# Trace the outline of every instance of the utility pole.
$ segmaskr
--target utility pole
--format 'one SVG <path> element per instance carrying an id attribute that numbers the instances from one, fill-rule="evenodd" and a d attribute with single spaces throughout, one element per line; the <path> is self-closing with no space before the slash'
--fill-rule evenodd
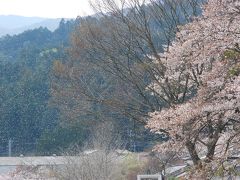
<path id="1" fill-rule="evenodd" d="M 12 139 L 9 139 L 8 144 L 8 156 L 11 157 L 12 153 L 12 141 L 13 143 Z"/>
<path id="2" fill-rule="evenodd" d="M 136 152 L 136 148 L 135 137 L 135 132 L 132 130 L 131 129 L 129 133 L 131 134 L 129 134 L 130 138 L 130 140 L 133 152 Z"/>

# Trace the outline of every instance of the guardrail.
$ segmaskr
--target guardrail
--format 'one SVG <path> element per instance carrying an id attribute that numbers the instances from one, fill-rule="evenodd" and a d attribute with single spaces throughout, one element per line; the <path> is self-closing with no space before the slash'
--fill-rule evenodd
<path id="1" fill-rule="evenodd" d="M 162 175 L 158 174 L 154 174 L 156 175 L 137 175 L 137 180 L 141 180 L 150 178 L 153 179 L 162 180 Z"/>

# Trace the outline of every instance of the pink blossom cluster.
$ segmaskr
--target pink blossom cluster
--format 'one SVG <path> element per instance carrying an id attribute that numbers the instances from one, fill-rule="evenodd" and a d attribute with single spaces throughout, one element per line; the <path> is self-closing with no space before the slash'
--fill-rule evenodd
<path id="1" fill-rule="evenodd" d="M 239 146 L 238 141 L 240 137 L 240 48 L 238 44 L 240 41 L 240 0 L 209 0 L 203 7 L 203 12 L 202 16 L 194 18 L 191 23 L 179 27 L 180 31 L 176 35 L 176 37 L 172 44 L 162 55 L 161 63 L 165 64 L 166 70 L 164 77 L 158 77 L 157 81 L 149 86 L 153 88 L 162 95 L 166 90 L 164 85 L 166 79 L 171 83 L 177 83 L 187 87 L 189 94 L 193 88 L 197 91 L 193 97 L 186 99 L 181 103 L 169 103 L 169 106 L 160 111 L 150 113 L 150 118 L 147 125 L 153 132 L 167 134 L 170 138 L 170 140 L 157 146 L 156 150 L 163 153 L 173 149 L 177 151 L 184 150 L 188 151 L 192 159 L 195 159 L 195 163 L 201 160 L 201 156 L 208 158 L 208 160 L 213 161 L 217 158 L 226 158 L 229 154 L 230 149 L 234 146 Z M 177 91 L 176 97 L 182 97 L 183 95 L 181 91 Z M 204 151 L 198 147 L 205 147 Z"/>

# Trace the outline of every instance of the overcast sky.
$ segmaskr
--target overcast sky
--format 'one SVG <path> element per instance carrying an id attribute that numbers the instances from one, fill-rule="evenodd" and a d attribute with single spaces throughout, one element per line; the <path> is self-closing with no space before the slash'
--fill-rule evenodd
<path id="1" fill-rule="evenodd" d="M 33 16 L 41 17 L 56 18 L 75 18 L 79 15 L 82 16 L 92 14 L 92 12 L 88 2 L 88 0 L 0 0 L 0 15 L 10 15 Z"/>

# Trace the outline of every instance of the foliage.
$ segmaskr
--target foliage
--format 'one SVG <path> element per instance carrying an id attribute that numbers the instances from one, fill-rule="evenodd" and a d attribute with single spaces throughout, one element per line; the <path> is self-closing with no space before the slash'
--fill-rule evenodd
<path id="1" fill-rule="evenodd" d="M 239 66 L 239 48 L 238 44 L 240 40 L 239 33 L 240 26 L 238 22 L 240 17 L 239 6 L 239 2 L 232 0 L 221 1 L 219 0 L 209 0 L 203 7 L 203 16 L 196 18 L 192 22 L 180 27 L 175 39 L 170 47 L 163 53 L 161 61 L 156 63 L 156 66 L 164 64 L 166 68 L 164 75 L 159 78 L 149 86 L 154 88 L 163 96 L 168 98 L 165 88 L 165 84 L 173 85 L 175 87 L 179 87 L 179 89 L 173 93 L 175 99 L 182 99 L 182 101 L 171 101 L 168 108 L 150 113 L 150 119 L 147 126 L 154 132 L 165 134 L 170 137 L 169 141 L 163 143 L 156 147 L 157 152 L 165 152 L 172 148 L 181 155 L 185 152 L 189 154 L 196 168 L 191 178 L 211 178 L 216 167 L 226 161 L 235 153 L 234 149 L 238 149 L 239 145 L 239 137 L 240 79 L 237 67 Z M 224 174 L 231 173 L 231 171 L 225 171 Z M 237 162 L 230 162 L 233 166 Z"/>
<path id="2" fill-rule="evenodd" d="M 51 102 L 55 107 L 59 108 L 63 121 L 67 124 L 70 122 L 79 121 L 86 123 L 96 124 L 102 121 L 112 121 L 117 124 L 122 135 L 129 143 L 129 149 L 133 151 L 142 150 L 146 147 L 151 147 L 151 143 L 155 140 L 161 140 L 164 138 L 157 135 L 153 136 L 149 131 L 144 128 L 149 111 L 159 110 L 168 103 L 152 88 L 146 91 L 148 84 L 164 72 L 164 68 L 155 65 L 151 57 L 160 58 L 159 54 L 163 49 L 163 44 L 168 44 L 175 35 L 178 24 L 183 24 L 189 21 L 192 15 L 200 13 L 199 6 L 202 1 L 200 0 L 189 1 L 167 0 L 165 4 L 160 1 L 152 1 L 148 5 L 141 1 L 131 0 L 127 2 L 121 1 L 119 7 L 117 1 L 96 1 L 92 2 L 93 6 L 97 12 L 99 16 L 80 18 L 80 24 L 76 28 L 72 35 L 70 52 L 71 56 L 64 62 L 56 62 L 53 69 L 52 84 L 51 88 L 52 95 Z M 173 101 L 173 97 L 166 100 Z"/>
<path id="3" fill-rule="evenodd" d="M 9 139 L 13 139 L 13 154 L 28 153 L 35 151 L 36 141 L 45 131 L 52 131 L 59 122 L 58 109 L 48 106 L 48 102 L 50 97 L 49 87 L 50 75 L 53 61 L 56 59 L 64 59 L 66 56 L 65 48 L 67 47 L 69 34 L 73 29 L 75 21 L 66 22 L 62 21 L 61 25 L 54 33 L 45 28 L 40 28 L 27 31 L 18 35 L 1 37 L 0 42 L 0 114 L 1 112 L 0 119 L 1 125 L 0 129 L 1 135 L 0 141 L 2 146 L 1 153 L 6 153 L 7 145 Z M 48 149 L 42 149 L 42 151 L 46 151 Z"/>
<path id="4" fill-rule="evenodd" d="M 91 136 L 86 143 L 85 148 L 77 147 L 76 151 L 74 148 L 74 156 L 68 156 L 73 153 L 71 151 L 64 153 L 65 157 L 65 162 L 66 162 L 65 166 L 56 169 L 55 173 L 57 179 L 63 179 L 90 180 L 88 179 L 95 180 L 115 180 L 115 178 L 119 176 L 118 171 L 118 166 L 121 161 L 121 157 L 115 152 L 122 146 L 121 140 L 120 142 L 119 137 L 114 134 L 114 126 L 110 123 L 103 123 L 96 127 L 94 131 L 92 132 Z M 113 139 L 115 140 L 113 143 Z"/>
<path id="5" fill-rule="evenodd" d="M 69 147 L 74 146 L 82 146 L 88 132 L 83 130 L 83 127 L 75 125 L 76 126 L 66 127 L 62 127 L 58 125 L 58 126 L 53 129 L 43 132 L 38 140 L 37 145 L 37 152 L 41 155 L 48 155 L 57 154 L 59 155 L 67 150 Z"/>
<path id="6" fill-rule="evenodd" d="M 124 160 L 122 164 L 123 168 L 122 172 L 123 170 L 123 174 L 126 174 L 132 171 L 139 171 L 143 168 L 144 164 L 144 163 L 139 161 L 137 156 L 139 155 L 136 154 L 131 154 L 127 155 L 124 159 Z"/>

